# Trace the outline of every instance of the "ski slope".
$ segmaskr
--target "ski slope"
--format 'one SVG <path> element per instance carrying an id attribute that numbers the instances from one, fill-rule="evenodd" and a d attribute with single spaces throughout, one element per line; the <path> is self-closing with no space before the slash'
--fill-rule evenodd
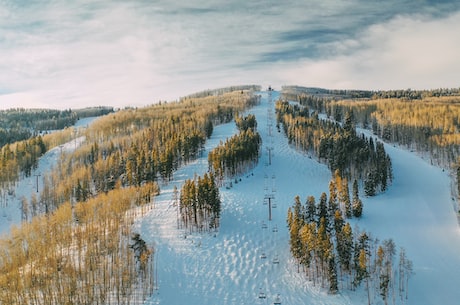
<path id="1" fill-rule="evenodd" d="M 278 296 L 283 304 L 367 304 L 367 295 L 362 288 L 355 291 L 342 290 L 338 295 L 331 295 L 306 280 L 302 273 L 297 273 L 297 268 L 290 256 L 286 223 L 287 210 L 298 194 L 303 203 L 308 195 L 313 195 L 318 199 L 322 192 L 328 192 L 328 185 L 331 175 L 328 168 L 289 146 L 284 135 L 275 129 L 273 102 L 268 102 L 268 92 L 262 92 L 262 103 L 248 112 L 255 114 L 263 141 L 263 154 L 257 167 L 233 183 L 233 188 L 220 188 L 223 210 L 221 216 L 221 226 L 217 234 L 189 234 L 177 226 L 177 211 L 173 201 L 173 187 L 180 189 L 184 180 L 191 178 L 196 174 L 203 175 L 207 169 L 207 153 L 220 142 L 237 132 L 234 122 L 215 127 L 213 135 L 206 145 L 206 151 L 201 158 L 178 171 L 173 182 L 162 186 L 162 194 L 155 199 L 155 209 L 136 223 L 136 229 L 156 250 L 156 265 L 157 291 L 145 304 L 273 304 Z M 366 230 L 381 240 L 393 238 L 397 246 L 405 248 L 408 258 L 413 261 L 415 274 L 409 282 L 409 299 L 403 304 L 458 304 L 460 297 L 459 281 L 460 277 L 460 232 L 452 205 L 450 191 L 450 181 L 448 175 L 440 169 L 429 165 L 417 156 L 387 144 L 386 148 L 392 159 L 395 179 L 387 193 L 371 198 L 361 197 L 364 203 L 364 214 L 362 219 L 352 222 L 353 226 Z M 272 197 L 271 201 L 277 206 L 272 209 L 272 220 L 269 221 L 268 206 L 263 204 L 266 197 Z M 384 304 L 377 295 L 373 300 L 373 304 Z M 278 93 L 274 91 L 272 101 L 276 100 Z M 262 292 L 267 298 L 258 298 Z M 274 259 L 279 259 L 279 263 L 273 263 Z"/>
<path id="2" fill-rule="evenodd" d="M 275 129 L 273 101 L 268 103 L 268 92 L 262 92 L 262 104 L 248 111 L 256 115 L 259 131 L 263 139 L 263 152 L 258 166 L 235 182 L 230 190 L 224 187 L 220 189 L 223 208 L 221 218 L 221 225 L 217 233 L 191 234 L 177 227 L 177 211 L 173 203 L 173 187 L 180 189 L 184 180 L 191 178 L 196 174 L 203 175 L 208 168 L 207 153 L 224 140 L 237 132 L 234 122 L 215 127 L 211 139 L 207 141 L 205 152 L 202 157 L 177 171 L 173 182 L 161 186 L 162 194 L 155 199 L 155 208 L 135 223 L 135 228 L 150 245 L 155 247 L 157 289 L 152 297 L 146 300 L 145 304 L 198 304 L 272 304 L 278 296 L 283 304 L 337 304 L 342 305 L 367 304 L 367 296 L 363 289 L 355 291 L 342 290 L 336 295 L 331 295 L 306 280 L 303 274 L 298 272 L 289 252 L 288 233 L 285 221 L 288 207 L 292 206 L 295 196 L 299 195 L 303 203 L 309 194 L 318 198 L 322 192 L 328 192 L 328 185 L 331 175 L 328 168 L 289 146 L 284 135 Z M 398 247 L 405 247 L 408 258 L 413 261 L 415 274 L 409 282 L 409 298 L 404 304 L 422 305 L 443 304 L 458 304 L 460 299 L 460 231 L 453 208 L 448 173 L 434 167 L 410 152 L 387 144 L 386 149 L 392 158 L 394 174 L 394 181 L 387 192 L 372 198 L 361 197 L 364 203 L 364 213 L 362 219 L 352 222 L 353 226 L 359 226 L 381 240 L 393 238 Z M 36 177 L 20 180 L 15 189 L 15 196 L 11 196 L 8 206 L 0 210 L 0 233 L 7 233 L 12 225 L 20 223 L 19 199 L 23 196 L 29 198 L 36 189 Z M 36 173 L 45 173 L 59 160 L 60 148 L 54 148 L 41 158 Z M 267 196 L 277 207 L 272 209 L 272 221 L 268 220 L 268 206 L 263 204 Z M 73 141 L 64 146 L 63 150 L 71 151 L 79 144 Z M 372 304 L 384 304 L 377 295 Z M 279 93 L 273 92 L 274 102 Z M 265 294 L 266 298 L 259 298 L 260 293 Z"/>
<path id="3" fill-rule="evenodd" d="M 0 207 L 0 236 L 9 232 L 12 226 L 20 224 L 21 220 L 21 201 L 23 197 L 30 203 L 33 195 L 35 195 L 38 200 L 40 199 L 40 193 L 43 188 L 43 179 L 46 174 L 51 172 L 52 168 L 61 159 L 61 153 L 68 153 L 74 151 L 86 138 L 82 136 L 60 146 L 55 147 L 46 152 L 38 161 L 37 168 L 33 169 L 30 177 L 22 177 L 11 189 L 11 193 L 6 195 L 6 201 L 4 205 Z M 77 121 L 73 127 L 78 128 L 85 128 L 98 117 L 88 117 Z"/>

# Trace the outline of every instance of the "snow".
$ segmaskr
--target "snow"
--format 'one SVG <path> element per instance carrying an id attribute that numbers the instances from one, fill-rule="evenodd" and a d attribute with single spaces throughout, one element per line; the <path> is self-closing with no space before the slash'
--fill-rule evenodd
<path id="1" fill-rule="evenodd" d="M 220 189 L 223 206 L 220 229 L 216 235 L 194 233 L 190 235 L 182 229 L 178 229 L 172 191 L 174 185 L 180 190 L 183 181 L 197 174 L 202 175 L 207 169 L 207 153 L 221 141 L 237 132 L 233 123 L 216 126 L 212 138 L 206 143 L 206 153 L 198 160 L 179 170 L 175 175 L 175 181 L 162 187 L 162 195 L 156 198 L 155 207 L 148 215 L 138 221 L 136 225 L 143 238 L 156 248 L 158 290 L 145 304 L 272 304 L 279 293 L 282 304 L 367 304 L 367 296 L 362 289 L 357 291 L 342 290 L 338 295 L 331 295 L 306 280 L 302 273 L 297 273 L 297 268 L 290 256 L 286 223 L 286 212 L 298 194 L 304 203 L 307 196 L 312 195 L 318 199 L 322 192 L 328 192 L 328 185 L 331 175 L 328 168 L 288 145 L 286 137 L 274 128 L 274 121 L 269 128 L 269 117 L 273 117 L 273 104 L 268 103 L 268 92 L 262 92 L 262 104 L 248 111 L 256 115 L 259 131 L 263 138 L 263 154 L 258 165 L 230 189 L 224 187 Z M 460 297 L 460 291 L 457 286 L 460 275 L 460 232 L 452 203 L 448 173 L 430 165 L 412 153 L 386 144 L 386 149 L 392 159 L 395 179 L 387 192 L 371 198 L 361 197 L 364 203 L 364 214 L 361 220 L 353 221 L 353 226 L 367 231 L 381 240 L 393 238 L 398 248 L 403 246 L 409 259 L 413 261 L 415 274 L 409 282 L 409 298 L 404 304 L 457 304 Z M 272 221 L 268 221 L 268 208 L 263 198 L 273 194 L 275 206 Z M 273 154 L 269 165 L 268 147 Z M 274 257 L 279 258 L 279 264 L 273 264 Z M 372 303 L 377 304 L 383 302 L 377 298 Z M 259 298 L 260 293 L 265 294 L 267 298 Z M 278 93 L 274 92 L 273 101 Z"/>
<path id="2" fill-rule="evenodd" d="M 9 232 L 12 226 L 20 224 L 21 220 L 21 199 L 26 198 L 29 204 L 34 193 L 39 200 L 39 198 L 43 185 L 43 179 L 45 174 L 51 171 L 53 166 L 59 161 L 61 154 L 61 148 L 63 153 L 70 152 L 76 149 L 85 139 L 85 137 L 78 137 L 76 139 L 64 144 L 60 147 L 58 146 L 48 151 L 39 159 L 37 167 L 32 173 L 30 177 L 24 177 L 18 181 L 12 189 L 12 193 L 6 195 L 6 201 L 4 205 L 0 205 L 0 236 Z M 82 128 L 86 127 L 94 121 L 98 117 L 91 117 L 78 120 L 74 126 L 76 128 Z M 38 187 L 37 184 L 37 175 L 38 177 Z"/>
<path id="3" fill-rule="evenodd" d="M 278 294 L 282 304 L 337 304 L 342 305 L 367 304 L 367 296 L 362 288 L 355 291 L 341 290 L 339 294 L 333 295 L 307 281 L 304 275 L 298 272 L 290 254 L 288 242 L 289 236 L 286 224 L 287 210 L 293 203 L 297 194 L 303 203 L 310 194 L 319 199 L 321 192 L 328 192 L 328 185 L 331 175 L 327 167 L 305 154 L 288 145 L 286 137 L 277 131 L 273 123 L 269 129 L 269 107 L 273 118 L 273 103 L 268 104 L 268 92 L 262 92 L 262 104 L 248 111 L 256 115 L 259 131 L 263 139 L 263 152 L 258 166 L 237 180 L 229 190 L 225 186 L 220 189 L 223 208 L 221 216 L 221 225 L 217 233 L 190 233 L 177 228 L 177 211 L 173 201 L 173 187 L 180 189 L 184 180 L 191 178 L 196 174 L 203 175 L 208 168 L 207 153 L 222 141 L 236 133 L 234 122 L 215 127 L 211 139 L 207 141 L 205 152 L 202 157 L 177 171 L 172 182 L 161 186 L 161 195 L 155 198 L 154 208 L 133 224 L 146 242 L 155 248 L 157 290 L 144 304 L 273 304 Z M 409 282 L 409 299 L 403 304 L 457 304 L 460 299 L 460 290 L 457 286 L 460 278 L 460 232 L 452 202 L 448 173 L 429 164 L 412 153 L 390 145 L 385 146 L 392 159 L 394 174 L 394 181 L 387 192 L 371 198 L 361 197 L 364 203 L 364 213 L 362 219 L 352 222 L 353 227 L 359 226 L 381 240 L 392 238 L 398 247 L 405 248 L 408 258 L 413 261 L 415 274 Z M 40 160 L 39 171 L 43 172 L 58 160 L 59 150 L 54 149 Z M 21 192 L 28 194 L 34 190 L 34 182 L 30 178 L 21 181 L 16 190 L 16 197 Z M 268 221 L 268 206 L 263 203 L 267 195 L 273 196 L 276 207 L 272 211 L 272 220 Z M 6 214 L 11 214 L 11 222 L 20 222 L 10 208 Z M 3 224 L 5 218 L 1 217 L 0 232 L 8 229 Z M 377 297 L 372 304 L 384 304 Z M 268 147 L 273 155 L 269 165 Z M 266 294 L 266 298 L 259 298 L 260 293 Z M 278 264 L 273 263 L 274 258 L 280 259 Z M 274 92 L 273 101 L 279 93 Z M 72 148 L 73 142 L 67 145 Z"/>

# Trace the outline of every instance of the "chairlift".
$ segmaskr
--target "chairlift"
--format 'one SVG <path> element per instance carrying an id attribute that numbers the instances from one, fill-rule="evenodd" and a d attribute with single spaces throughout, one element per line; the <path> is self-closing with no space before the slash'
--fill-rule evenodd
<path id="1" fill-rule="evenodd" d="M 261 259 L 266 259 L 267 257 L 265 253 L 263 252 L 260 256 Z"/>
<path id="2" fill-rule="evenodd" d="M 280 262 L 278 255 L 276 255 L 273 260 L 273 264 L 279 264 Z"/>
<path id="3" fill-rule="evenodd" d="M 281 305 L 281 301 L 280 294 L 278 294 L 275 299 L 273 303 L 273 305 Z"/>
<path id="4" fill-rule="evenodd" d="M 275 232 L 273 233 L 278 232 L 278 229 L 276 225 L 272 228 L 272 232 Z"/>
<path id="5" fill-rule="evenodd" d="M 276 208 L 277 206 L 275 202 L 273 202 L 271 206 L 273 207 L 271 208 Z"/>
<path id="6" fill-rule="evenodd" d="M 264 222 L 262 222 L 262 229 L 267 229 L 268 227 L 268 225 Z"/>
<path id="7" fill-rule="evenodd" d="M 266 295 L 262 290 L 262 288 L 260 288 L 259 295 L 258 294 L 259 299 L 266 299 Z"/>

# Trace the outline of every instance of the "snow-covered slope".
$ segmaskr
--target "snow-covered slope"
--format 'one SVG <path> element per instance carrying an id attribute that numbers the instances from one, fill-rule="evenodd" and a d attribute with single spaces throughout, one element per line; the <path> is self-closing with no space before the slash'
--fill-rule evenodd
<path id="1" fill-rule="evenodd" d="M 206 151 L 200 159 L 179 170 L 175 175 L 175 180 L 168 185 L 161 185 L 162 195 L 156 198 L 155 208 L 134 224 L 145 240 L 156 248 L 158 290 L 145 304 L 239 304 L 272 304 L 279 293 L 282 304 L 367 304 L 367 295 L 361 290 L 352 292 L 343 290 L 337 295 L 332 296 L 307 282 L 303 274 L 299 274 L 289 252 L 286 212 L 297 194 L 304 203 L 307 195 L 313 195 L 318 199 L 322 192 L 328 192 L 328 184 L 331 176 L 327 167 L 288 146 L 287 139 L 276 130 L 274 121 L 269 130 L 268 124 L 269 110 L 273 121 L 273 103 L 268 103 L 268 93 L 262 92 L 262 104 L 248 111 L 256 115 L 259 131 L 263 138 L 263 152 L 259 165 L 233 185 L 232 189 L 220 188 L 223 205 L 220 230 L 217 234 L 189 234 L 181 229 L 177 229 L 176 209 L 173 203 L 173 188 L 175 184 L 180 189 L 183 181 L 207 170 L 207 153 L 221 141 L 237 132 L 234 123 L 216 126 L 212 138 L 206 143 Z M 458 304 L 460 299 L 460 232 L 452 206 L 449 177 L 446 172 L 427 163 L 409 152 L 390 146 L 385 146 L 392 159 L 395 179 L 387 192 L 372 198 L 361 197 L 364 202 L 364 216 L 352 224 L 368 231 L 381 240 L 393 238 L 397 246 L 405 248 L 409 259 L 413 260 L 415 275 L 410 279 L 409 298 L 404 304 L 424 305 L 439 304 Z M 20 223 L 19 198 L 23 195 L 30 199 L 31 193 L 36 191 L 35 176 L 21 181 L 16 188 L 16 198 L 11 197 L 10 206 L 0 211 L 0 232 L 8 231 L 12 223 Z M 40 161 L 37 172 L 44 173 L 59 160 L 60 149 L 56 148 L 47 153 Z M 264 197 L 271 195 L 276 206 L 273 210 L 272 221 L 268 221 L 268 206 L 264 204 Z M 75 146 L 75 141 L 62 148 L 72 150 Z M 258 298 L 261 292 L 267 295 L 265 299 Z M 372 304 L 384 304 L 377 298 Z M 268 150 L 273 154 L 269 165 Z M 278 264 L 272 263 L 275 258 L 280 259 Z M 278 93 L 274 92 L 273 101 Z"/>
<path id="2" fill-rule="evenodd" d="M 250 110 L 257 118 L 259 131 L 263 138 L 264 146 L 259 165 L 233 185 L 232 189 L 221 188 L 223 207 L 221 226 L 217 234 L 189 234 L 178 228 L 172 190 L 175 184 L 180 191 L 181 183 L 195 174 L 202 175 L 207 169 L 207 153 L 221 141 L 237 132 L 233 123 L 216 126 L 212 138 L 207 142 L 206 153 L 197 161 L 179 170 L 175 175 L 175 181 L 162 187 L 162 194 L 156 199 L 155 208 L 135 225 L 143 237 L 156 248 L 158 290 L 146 304 L 273 304 L 278 294 L 283 304 L 367 304 L 367 296 L 361 291 L 343 291 L 337 295 L 332 296 L 309 283 L 297 269 L 290 257 L 286 224 L 286 212 L 297 194 L 304 201 L 309 194 L 318 198 L 322 192 L 328 192 L 328 183 L 331 176 L 328 168 L 289 146 L 287 139 L 274 128 L 274 123 L 269 127 L 269 117 L 273 118 L 273 103 L 268 102 L 268 93 L 264 92 L 261 105 Z M 452 207 L 448 174 L 406 151 L 389 146 L 385 147 L 392 158 L 395 179 L 388 192 L 372 198 L 362 198 L 365 204 L 363 218 L 353 224 L 370 232 L 381 240 L 393 238 L 397 246 L 405 248 L 408 256 L 413 262 L 415 274 L 410 283 L 408 304 L 457 304 L 460 299 L 460 290 L 457 286 L 460 278 L 460 233 Z M 263 204 L 266 196 L 273 196 L 276 206 L 273 210 L 272 220 L 268 221 L 268 206 Z M 265 299 L 258 298 L 261 292 L 267 295 Z M 272 263 L 275 258 L 279 258 L 279 264 Z M 269 150 L 272 154 L 270 165 L 268 154 Z M 382 302 L 376 299 L 373 304 Z"/>
<path id="3" fill-rule="evenodd" d="M 34 193 L 38 200 L 40 195 L 37 191 L 41 192 L 43 185 L 43 178 L 45 174 L 50 172 L 52 168 L 59 160 L 62 152 L 71 152 L 82 143 L 85 139 L 84 137 L 80 137 L 65 144 L 60 147 L 56 147 L 46 152 L 38 161 L 37 168 L 33 170 L 31 176 L 20 179 L 12 189 L 12 192 L 6 196 L 6 201 L 4 205 L 0 207 L 0 236 L 9 232 L 12 226 L 20 224 L 21 220 L 21 202 L 22 198 L 26 198 L 29 204 Z M 77 128 L 82 128 L 86 127 L 98 117 L 89 117 L 77 121 L 74 127 Z"/>

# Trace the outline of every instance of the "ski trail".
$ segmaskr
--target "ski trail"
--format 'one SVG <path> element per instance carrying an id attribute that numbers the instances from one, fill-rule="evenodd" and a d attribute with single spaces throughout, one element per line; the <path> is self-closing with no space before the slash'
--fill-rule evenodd
<path id="1" fill-rule="evenodd" d="M 271 304 L 279 294 L 285 304 L 299 304 L 309 299 L 316 300 L 323 292 L 307 283 L 302 289 L 298 288 L 298 281 L 305 281 L 302 274 L 293 276 L 297 271 L 293 266 L 290 256 L 286 223 L 286 214 L 288 207 L 292 206 L 295 195 L 300 195 L 303 200 L 314 191 L 320 189 L 327 190 L 330 173 L 326 166 L 320 164 L 288 146 L 287 140 L 282 133 L 272 130 L 271 136 L 266 131 L 269 109 L 274 110 L 274 102 L 269 103 L 265 92 L 261 103 L 249 112 L 255 114 L 263 141 L 262 154 L 258 165 L 250 172 L 236 179 L 231 189 L 220 188 L 222 203 L 221 225 L 217 234 L 210 233 L 186 235 L 183 229 L 177 230 L 177 212 L 172 203 L 172 190 L 175 184 L 180 191 L 182 182 L 196 174 L 202 175 L 207 169 L 207 152 L 237 131 L 233 122 L 215 127 L 213 135 L 206 145 L 206 152 L 203 157 L 181 169 L 175 175 L 176 180 L 169 185 L 162 187 L 162 194 L 156 200 L 156 208 L 146 217 L 137 223 L 139 232 L 147 232 L 146 240 L 158 248 L 159 280 L 160 290 L 151 298 L 150 303 L 177 304 L 186 302 L 192 304 Z M 269 220 L 268 206 L 265 199 L 268 194 L 273 197 L 272 221 Z M 284 183 L 288 181 L 292 184 L 290 188 L 278 190 L 276 186 L 278 178 Z M 273 154 L 270 166 L 267 147 L 271 148 Z M 333 298 L 341 304 L 341 295 Z M 267 298 L 259 298 L 261 292 Z M 302 194 L 292 193 L 297 191 L 302 190 Z M 283 171 L 275 171 L 281 167 Z"/>

